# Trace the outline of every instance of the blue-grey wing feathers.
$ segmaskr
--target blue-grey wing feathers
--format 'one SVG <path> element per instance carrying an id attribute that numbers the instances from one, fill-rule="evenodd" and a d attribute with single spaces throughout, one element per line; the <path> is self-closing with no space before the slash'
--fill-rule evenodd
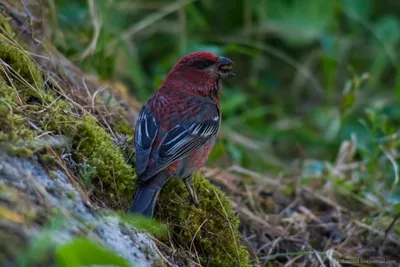
<path id="1" fill-rule="evenodd" d="M 136 165 L 137 173 L 140 175 L 145 171 L 148 164 L 149 158 L 150 153 L 152 149 L 152 145 L 157 135 L 158 130 L 158 126 L 156 120 L 152 114 L 148 110 L 145 105 L 140 112 L 137 120 L 135 133 L 135 137 L 134 144 L 135 142 Z"/>

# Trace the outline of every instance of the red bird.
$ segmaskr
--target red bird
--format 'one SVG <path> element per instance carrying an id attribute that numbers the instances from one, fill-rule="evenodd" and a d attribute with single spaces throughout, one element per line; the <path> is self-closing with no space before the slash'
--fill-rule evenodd
<path id="1" fill-rule="evenodd" d="M 152 218 L 157 197 L 165 182 L 172 177 L 182 177 L 194 203 L 198 203 L 198 198 L 192 186 L 192 175 L 205 164 L 215 142 L 221 119 L 219 100 L 222 87 L 222 79 L 235 75 L 231 72 L 234 63 L 228 58 L 220 57 L 208 52 L 195 52 L 181 58 L 169 73 L 160 88 L 153 94 L 142 108 L 137 119 L 134 142 L 136 157 L 136 168 L 138 175 L 138 189 L 129 212 L 138 213 Z"/>

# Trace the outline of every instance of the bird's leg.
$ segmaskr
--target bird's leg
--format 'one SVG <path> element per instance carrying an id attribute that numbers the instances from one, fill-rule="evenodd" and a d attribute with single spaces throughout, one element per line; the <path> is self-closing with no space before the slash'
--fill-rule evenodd
<path id="1" fill-rule="evenodd" d="M 189 176 L 183 180 L 188 191 L 191 197 L 192 202 L 197 205 L 198 204 L 201 202 L 199 201 L 196 193 L 192 185 L 192 176 Z"/>

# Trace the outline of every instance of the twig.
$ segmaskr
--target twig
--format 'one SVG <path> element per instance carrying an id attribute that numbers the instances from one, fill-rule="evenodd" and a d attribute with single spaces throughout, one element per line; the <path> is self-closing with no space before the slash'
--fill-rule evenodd
<path id="1" fill-rule="evenodd" d="M 256 215 L 247 208 L 242 206 L 240 206 L 236 203 L 232 201 L 231 201 L 233 208 L 237 210 L 240 214 L 243 219 L 249 221 L 253 223 L 258 223 L 258 224 L 272 233 L 277 236 L 284 236 L 284 232 L 278 228 L 276 228 L 269 224 L 268 222 Z"/>
<path id="2" fill-rule="evenodd" d="M 94 29 L 94 31 L 92 39 L 88 47 L 84 50 L 79 58 L 80 60 L 84 59 L 95 51 L 100 34 L 102 25 L 102 20 L 95 8 L 94 0 L 88 0 L 88 4 L 91 17 Z"/>

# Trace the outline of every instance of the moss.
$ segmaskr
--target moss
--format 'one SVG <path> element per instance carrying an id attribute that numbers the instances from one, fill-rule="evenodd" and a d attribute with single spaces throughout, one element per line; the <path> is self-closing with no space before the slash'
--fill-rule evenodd
<path id="1" fill-rule="evenodd" d="M 133 138 L 134 132 L 132 125 L 129 124 L 128 121 L 124 118 L 125 114 L 121 114 L 119 118 L 113 122 L 113 125 L 111 126 L 114 131 L 120 134 L 124 134 L 125 135 L 129 138 Z"/>
<path id="2" fill-rule="evenodd" d="M 123 196 L 132 194 L 135 176 L 134 168 L 126 164 L 120 150 L 114 145 L 109 136 L 104 129 L 97 125 L 95 118 L 88 116 L 84 116 L 84 123 L 79 126 L 80 139 L 76 146 L 79 153 L 88 159 L 88 164 L 95 169 L 93 176 L 100 177 L 102 183 L 114 190 L 106 190 L 111 191 L 109 196 L 115 200 L 115 192 L 119 193 Z"/>
<path id="3" fill-rule="evenodd" d="M 30 139 L 34 137 L 35 133 L 28 128 L 26 118 L 20 115 L 15 114 L 14 110 L 17 104 L 17 97 L 15 89 L 7 85 L 4 80 L 3 81 L 0 76 L 0 143 L 3 149 L 6 149 L 10 154 L 23 157 L 28 157 L 32 156 L 33 152 L 32 150 L 24 146 L 24 142 L 17 142 L 23 140 Z"/>
<path id="4" fill-rule="evenodd" d="M 128 122 L 126 118 L 126 114 L 124 112 L 120 112 L 120 114 L 117 118 L 112 121 L 110 126 L 117 137 L 119 137 L 116 143 L 122 151 L 124 158 L 129 159 L 128 164 L 132 164 L 134 166 L 135 163 L 132 156 L 133 156 L 134 150 L 134 127 Z"/>
<path id="5" fill-rule="evenodd" d="M 15 36 L 10 27 L 8 21 L 4 16 L 0 14 L 0 37 L 0 59 L 6 63 L 2 68 L 7 71 L 0 73 L 0 74 L 7 83 L 18 91 L 22 93 L 21 97 L 25 97 L 27 99 L 33 97 L 44 102 L 50 102 L 53 100 L 51 96 L 40 92 L 43 86 L 42 74 L 35 63 L 23 49 L 15 40 Z"/>
<path id="6" fill-rule="evenodd" d="M 6 18 L 0 14 L 0 59 L 5 63 L 0 70 L 0 143 L 3 149 L 6 149 L 10 154 L 23 157 L 31 157 L 33 153 L 32 149 L 27 148 L 23 141 L 31 139 L 36 135 L 35 131 L 30 130 L 27 124 L 27 119 L 16 111 L 19 105 L 24 98 L 28 98 L 28 94 L 23 93 L 28 92 L 36 96 L 39 89 L 43 86 L 41 74 L 34 62 L 17 44 L 14 39 L 15 38 Z"/>
<path id="7" fill-rule="evenodd" d="M 232 207 L 224 193 L 211 184 L 204 178 L 200 175 L 196 174 L 193 181 L 194 187 L 201 202 L 199 205 L 190 205 L 188 193 L 183 182 L 177 179 L 170 179 L 161 192 L 159 198 L 159 210 L 158 214 L 161 220 L 168 223 L 177 245 L 198 255 L 201 261 L 204 266 L 247 266 L 249 257 L 248 250 L 240 243 L 241 237 L 238 231 L 239 224 L 239 220 L 233 212 Z"/>
<path id="8" fill-rule="evenodd" d="M 44 165 L 52 167 L 56 167 L 57 162 L 55 157 L 51 154 L 46 151 L 47 152 L 39 155 L 39 160 L 42 165 Z M 51 173 L 48 174 L 51 176 Z"/>
<path id="9" fill-rule="evenodd" d="M 10 146 L 6 146 L 6 148 L 9 154 L 14 156 L 28 158 L 32 157 L 34 153 L 32 150 L 24 147 L 19 147 L 12 145 L 8 145 Z"/>
<path id="10" fill-rule="evenodd" d="M 7 20 L 0 14 L 0 32 L 6 37 L 0 37 L 0 58 L 22 77 L 24 81 L 18 81 L 18 79 L 8 80 L 11 70 L 0 72 L 0 98 L 4 101 L 0 101 L 0 141 L 20 141 L 34 138 L 38 133 L 34 130 L 30 130 L 26 119 L 32 120 L 45 131 L 52 131 L 71 138 L 72 142 L 72 151 L 78 163 L 88 163 L 93 171 L 90 178 L 100 180 L 109 203 L 114 203 L 117 197 L 122 197 L 126 195 L 132 195 L 135 176 L 133 168 L 126 163 L 120 150 L 113 144 L 108 133 L 98 125 L 95 118 L 88 114 L 81 117 L 74 114 L 68 103 L 62 100 L 55 101 L 54 96 L 44 90 L 41 72 L 35 63 L 15 41 L 14 35 L 8 24 Z M 11 146 L 10 149 L 18 156 L 32 156 L 33 152 L 25 147 Z M 122 118 L 117 126 L 126 133 L 133 136 L 133 131 L 127 127 L 127 123 Z M 51 155 L 41 155 L 45 162 L 51 162 Z M 15 110 L 20 109 L 19 104 L 24 104 L 23 112 L 16 114 Z M 44 104 L 54 101 L 51 106 Z M 19 96 L 22 103 L 17 102 Z M 33 104 L 25 105 L 33 100 Z"/>
<path id="11" fill-rule="evenodd" d="M 48 116 L 45 115 L 44 129 L 47 131 L 55 131 L 61 134 L 72 138 L 72 151 L 77 161 L 85 166 L 90 168 L 90 172 L 84 172 L 90 176 L 84 178 L 92 182 L 101 181 L 101 186 L 98 187 L 98 191 L 103 194 L 110 207 L 117 207 L 121 208 L 119 200 L 126 198 L 131 199 L 133 192 L 135 177 L 135 172 L 133 167 L 125 163 L 125 160 L 119 148 L 114 145 L 108 133 L 101 127 L 97 123 L 96 119 L 89 114 L 79 117 L 73 114 L 68 106 L 64 105 L 66 103 L 59 100 L 54 106 Z"/>

